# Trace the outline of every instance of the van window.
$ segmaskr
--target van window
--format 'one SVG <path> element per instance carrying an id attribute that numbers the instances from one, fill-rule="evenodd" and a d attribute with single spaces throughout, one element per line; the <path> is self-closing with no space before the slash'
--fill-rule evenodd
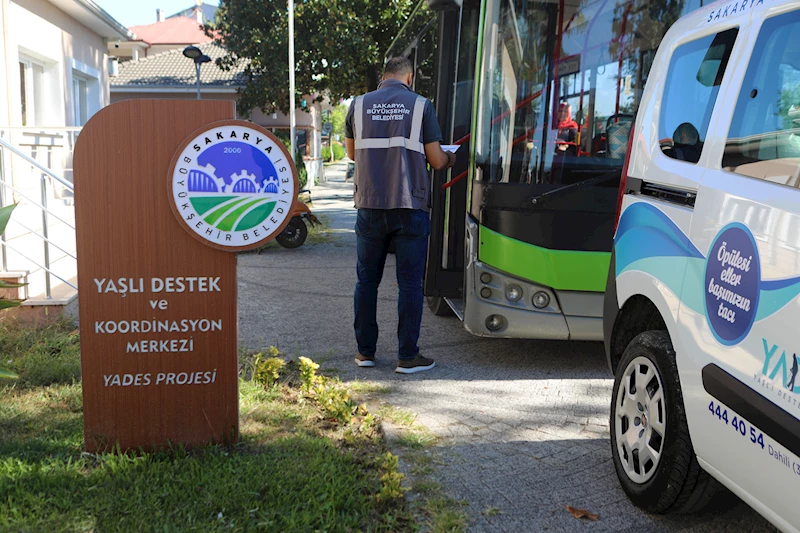
<path id="1" fill-rule="evenodd" d="M 724 169 L 749 177 L 758 178 L 794 187 L 800 186 L 800 12 L 796 11 L 768 19 L 763 24 L 753 52 L 732 119 L 722 163 Z"/>
<path id="2" fill-rule="evenodd" d="M 662 150 L 666 156 L 696 164 L 701 154 L 711 116 L 719 89 L 738 30 L 732 29 L 682 45 L 676 49 L 670 63 L 666 82 L 659 123 L 659 137 Z"/>

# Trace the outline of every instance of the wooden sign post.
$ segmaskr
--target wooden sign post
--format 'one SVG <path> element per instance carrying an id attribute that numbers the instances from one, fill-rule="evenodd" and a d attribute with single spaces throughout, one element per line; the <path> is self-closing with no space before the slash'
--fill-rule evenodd
<path id="1" fill-rule="evenodd" d="M 129 100 L 106 107 L 93 117 L 80 133 L 74 158 L 80 326 L 86 449 L 96 452 L 112 448 L 153 450 L 174 444 L 191 445 L 235 442 L 238 438 L 237 287 L 236 252 L 257 246 L 277 235 L 289 221 L 292 202 L 297 194 L 297 174 L 282 143 L 262 128 L 234 119 L 234 103 L 223 101 L 170 100 Z"/>

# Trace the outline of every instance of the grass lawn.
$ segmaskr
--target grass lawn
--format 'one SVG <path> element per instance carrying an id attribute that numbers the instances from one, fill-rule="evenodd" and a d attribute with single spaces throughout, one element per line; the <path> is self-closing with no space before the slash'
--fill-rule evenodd
<path id="1" fill-rule="evenodd" d="M 249 379 L 240 380 L 241 443 L 233 447 L 212 446 L 189 450 L 177 449 L 151 454 L 90 454 L 83 452 L 83 427 L 78 335 L 66 323 L 33 332 L 0 326 L 0 365 L 19 373 L 19 381 L 0 381 L 0 531 L 401 531 L 417 530 L 402 494 L 396 458 L 387 452 L 374 417 L 360 409 L 347 422 L 336 422 L 320 409 L 312 394 L 301 391 L 298 379 L 283 379 L 268 388 Z M 333 382 L 330 390 L 344 388 Z"/>

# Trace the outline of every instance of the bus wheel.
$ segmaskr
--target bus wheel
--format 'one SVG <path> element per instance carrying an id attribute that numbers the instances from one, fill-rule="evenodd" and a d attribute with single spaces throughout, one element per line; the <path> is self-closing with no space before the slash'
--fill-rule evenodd
<path id="1" fill-rule="evenodd" d="M 450 316 L 454 315 L 452 310 L 444 298 L 440 297 L 426 297 L 428 307 L 435 315 L 440 316 Z"/>
<path id="2" fill-rule="evenodd" d="M 664 331 L 647 331 L 634 338 L 626 349 L 618 366 L 613 388 L 610 421 L 612 452 L 615 469 L 623 489 L 634 504 L 649 512 L 663 514 L 678 512 L 691 512 L 703 506 L 722 487 L 699 466 L 690 439 L 674 351 L 669 335 Z"/>

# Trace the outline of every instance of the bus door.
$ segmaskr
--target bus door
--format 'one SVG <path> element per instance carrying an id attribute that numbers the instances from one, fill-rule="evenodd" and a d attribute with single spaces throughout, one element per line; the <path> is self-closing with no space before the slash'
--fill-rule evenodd
<path id="1" fill-rule="evenodd" d="M 431 231 L 424 289 L 425 296 L 456 298 L 461 297 L 464 275 L 465 218 L 467 209 L 468 183 L 467 177 L 470 161 L 470 137 L 475 80 L 475 70 L 479 28 L 480 0 L 464 0 L 460 11 L 444 11 L 439 14 L 438 41 L 436 52 L 436 94 L 435 105 L 443 136 L 443 144 L 456 144 L 460 146 L 456 153 L 457 159 L 453 168 L 434 172 L 431 190 Z"/>

